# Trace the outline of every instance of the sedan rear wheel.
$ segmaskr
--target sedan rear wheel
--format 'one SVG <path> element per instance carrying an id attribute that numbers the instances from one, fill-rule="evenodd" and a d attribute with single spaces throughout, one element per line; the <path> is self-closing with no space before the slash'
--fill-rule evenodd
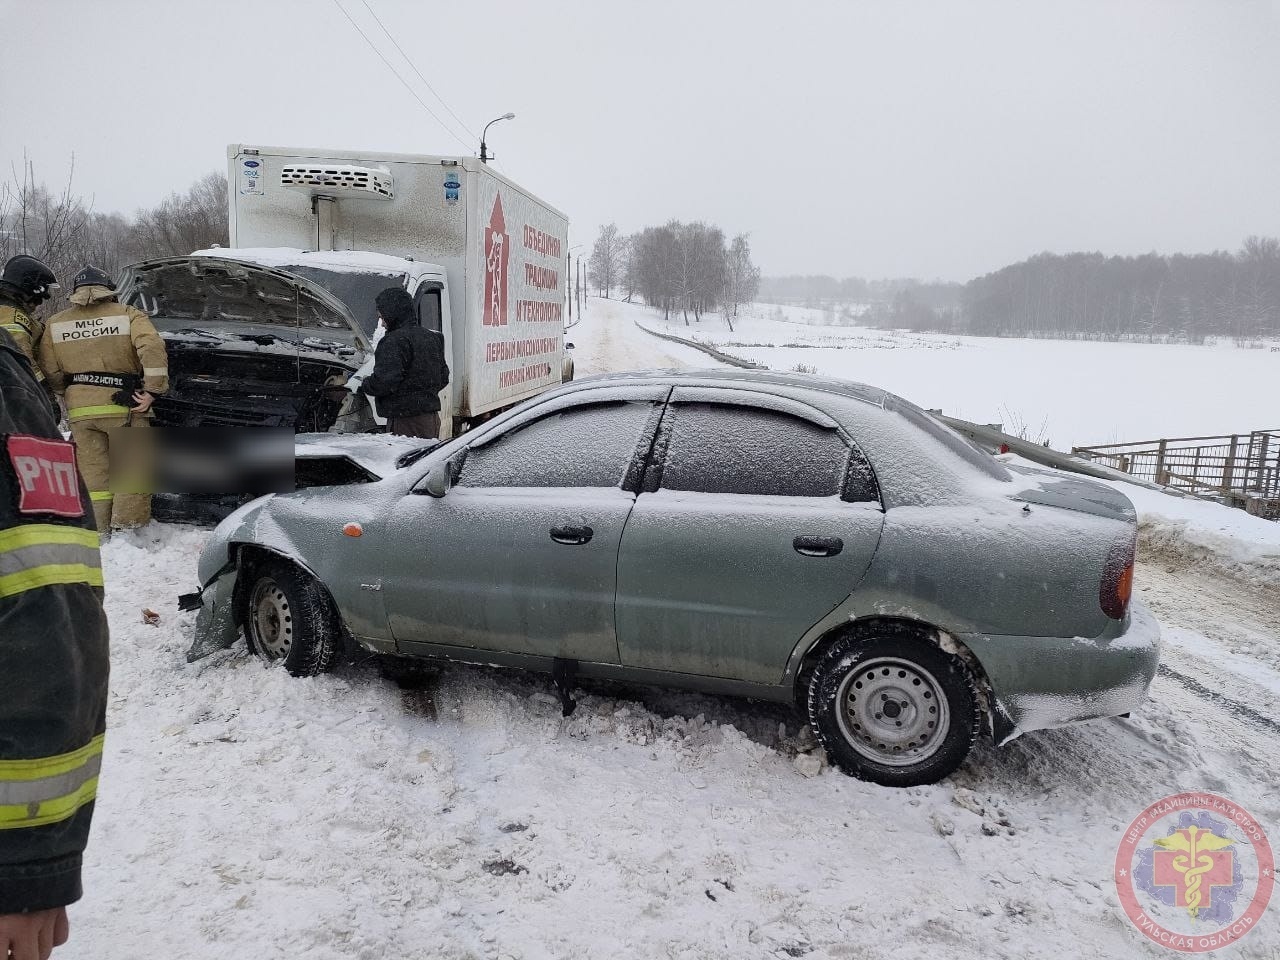
<path id="1" fill-rule="evenodd" d="M 260 658 L 270 663 L 280 663 L 293 676 L 311 676 L 331 670 L 339 647 L 338 621 L 330 599 L 318 582 L 295 566 L 284 562 L 275 562 L 257 568 L 251 572 L 245 623 L 247 640 L 251 650 Z"/>
<path id="2" fill-rule="evenodd" d="M 980 716 L 973 678 L 963 661 L 937 647 L 913 628 L 893 624 L 863 629 L 839 640 L 821 657 L 809 686 L 808 709 L 811 725 L 833 762 L 850 775 L 888 786 L 911 786 L 936 782 L 953 772 L 965 759 L 976 737 Z"/>

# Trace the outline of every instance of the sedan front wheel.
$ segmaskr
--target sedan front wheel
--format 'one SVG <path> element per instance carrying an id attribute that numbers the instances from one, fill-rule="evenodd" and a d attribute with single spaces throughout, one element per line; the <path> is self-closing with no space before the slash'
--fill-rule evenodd
<path id="1" fill-rule="evenodd" d="M 968 754 L 978 731 L 980 712 L 972 676 L 961 659 L 942 650 L 912 628 L 896 625 L 879 625 L 841 638 L 825 652 L 813 673 L 808 692 L 808 712 L 812 728 L 833 762 L 847 774 L 887 786 L 904 787 L 937 782 L 956 770 Z"/>
<path id="2" fill-rule="evenodd" d="M 313 676 L 332 669 L 339 647 L 339 630 L 329 597 L 317 581 L 294 565 L 284 562 L 275 562 L 257 568 L 252 572 L 247 593 L 245 631 L 250 649 L 262 660 L 283 665 L 292 676 Z"/>

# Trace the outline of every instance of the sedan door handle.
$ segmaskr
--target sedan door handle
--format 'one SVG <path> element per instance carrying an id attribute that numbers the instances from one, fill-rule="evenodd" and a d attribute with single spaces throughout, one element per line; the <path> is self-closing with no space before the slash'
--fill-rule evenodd
<path id="1" fill-rule="evenodd" d="M 844 544 L 842 539 L 837 537 L 796 536 L 793 541 L 793 546 L 796 552 L 804 556 L 813 557 L 828 557 L 837 555 L 842 552 Z"/>
<path id="2" fill-rule="evenodd" d="M 551 539 L 558 543 L 569 545 L 582 545 L 591 541 L 594 532 L 590 526 L 557 526 L 550 529 Z"/>

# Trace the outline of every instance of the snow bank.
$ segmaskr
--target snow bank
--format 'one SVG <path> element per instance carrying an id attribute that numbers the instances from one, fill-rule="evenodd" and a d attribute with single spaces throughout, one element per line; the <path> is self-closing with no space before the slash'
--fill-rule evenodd
<path id="1" fill-rule="evenodd" d="M 1170 554 L 1185 561 L 1210 563 L 1237 577 L 1262 585 L 1280 586 L 1280 522 L 1270 521 L 1219 504 L 1186 497 L 1177 497 L 1116 481 L 1107 481 L 1127 495 L 1137 507 L 1144 548 L 1156 554 Z"/>

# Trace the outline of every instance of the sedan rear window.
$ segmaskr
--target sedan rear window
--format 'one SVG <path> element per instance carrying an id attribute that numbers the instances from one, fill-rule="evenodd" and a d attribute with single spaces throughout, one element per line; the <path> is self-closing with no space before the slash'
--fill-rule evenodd
<path id="1" fill-rule="evenodd" d="M 603 403 L 570 408 L 527 423 L 468 451 L 457 485 L 466 487 L 619 487 L 637 450 L 637 445 L 655 404 L 649 401 Z"/>
<path id="2" fill-rule="evenodd" d="M 681 403 L 668 407 L 669 432 L 661 482 L 662 489 L 695 492 L 809 497 L 832 497 L 841 495 L 851 450 L 837 432 L 806 420 L 766 409 L 721 404 Z"/>

